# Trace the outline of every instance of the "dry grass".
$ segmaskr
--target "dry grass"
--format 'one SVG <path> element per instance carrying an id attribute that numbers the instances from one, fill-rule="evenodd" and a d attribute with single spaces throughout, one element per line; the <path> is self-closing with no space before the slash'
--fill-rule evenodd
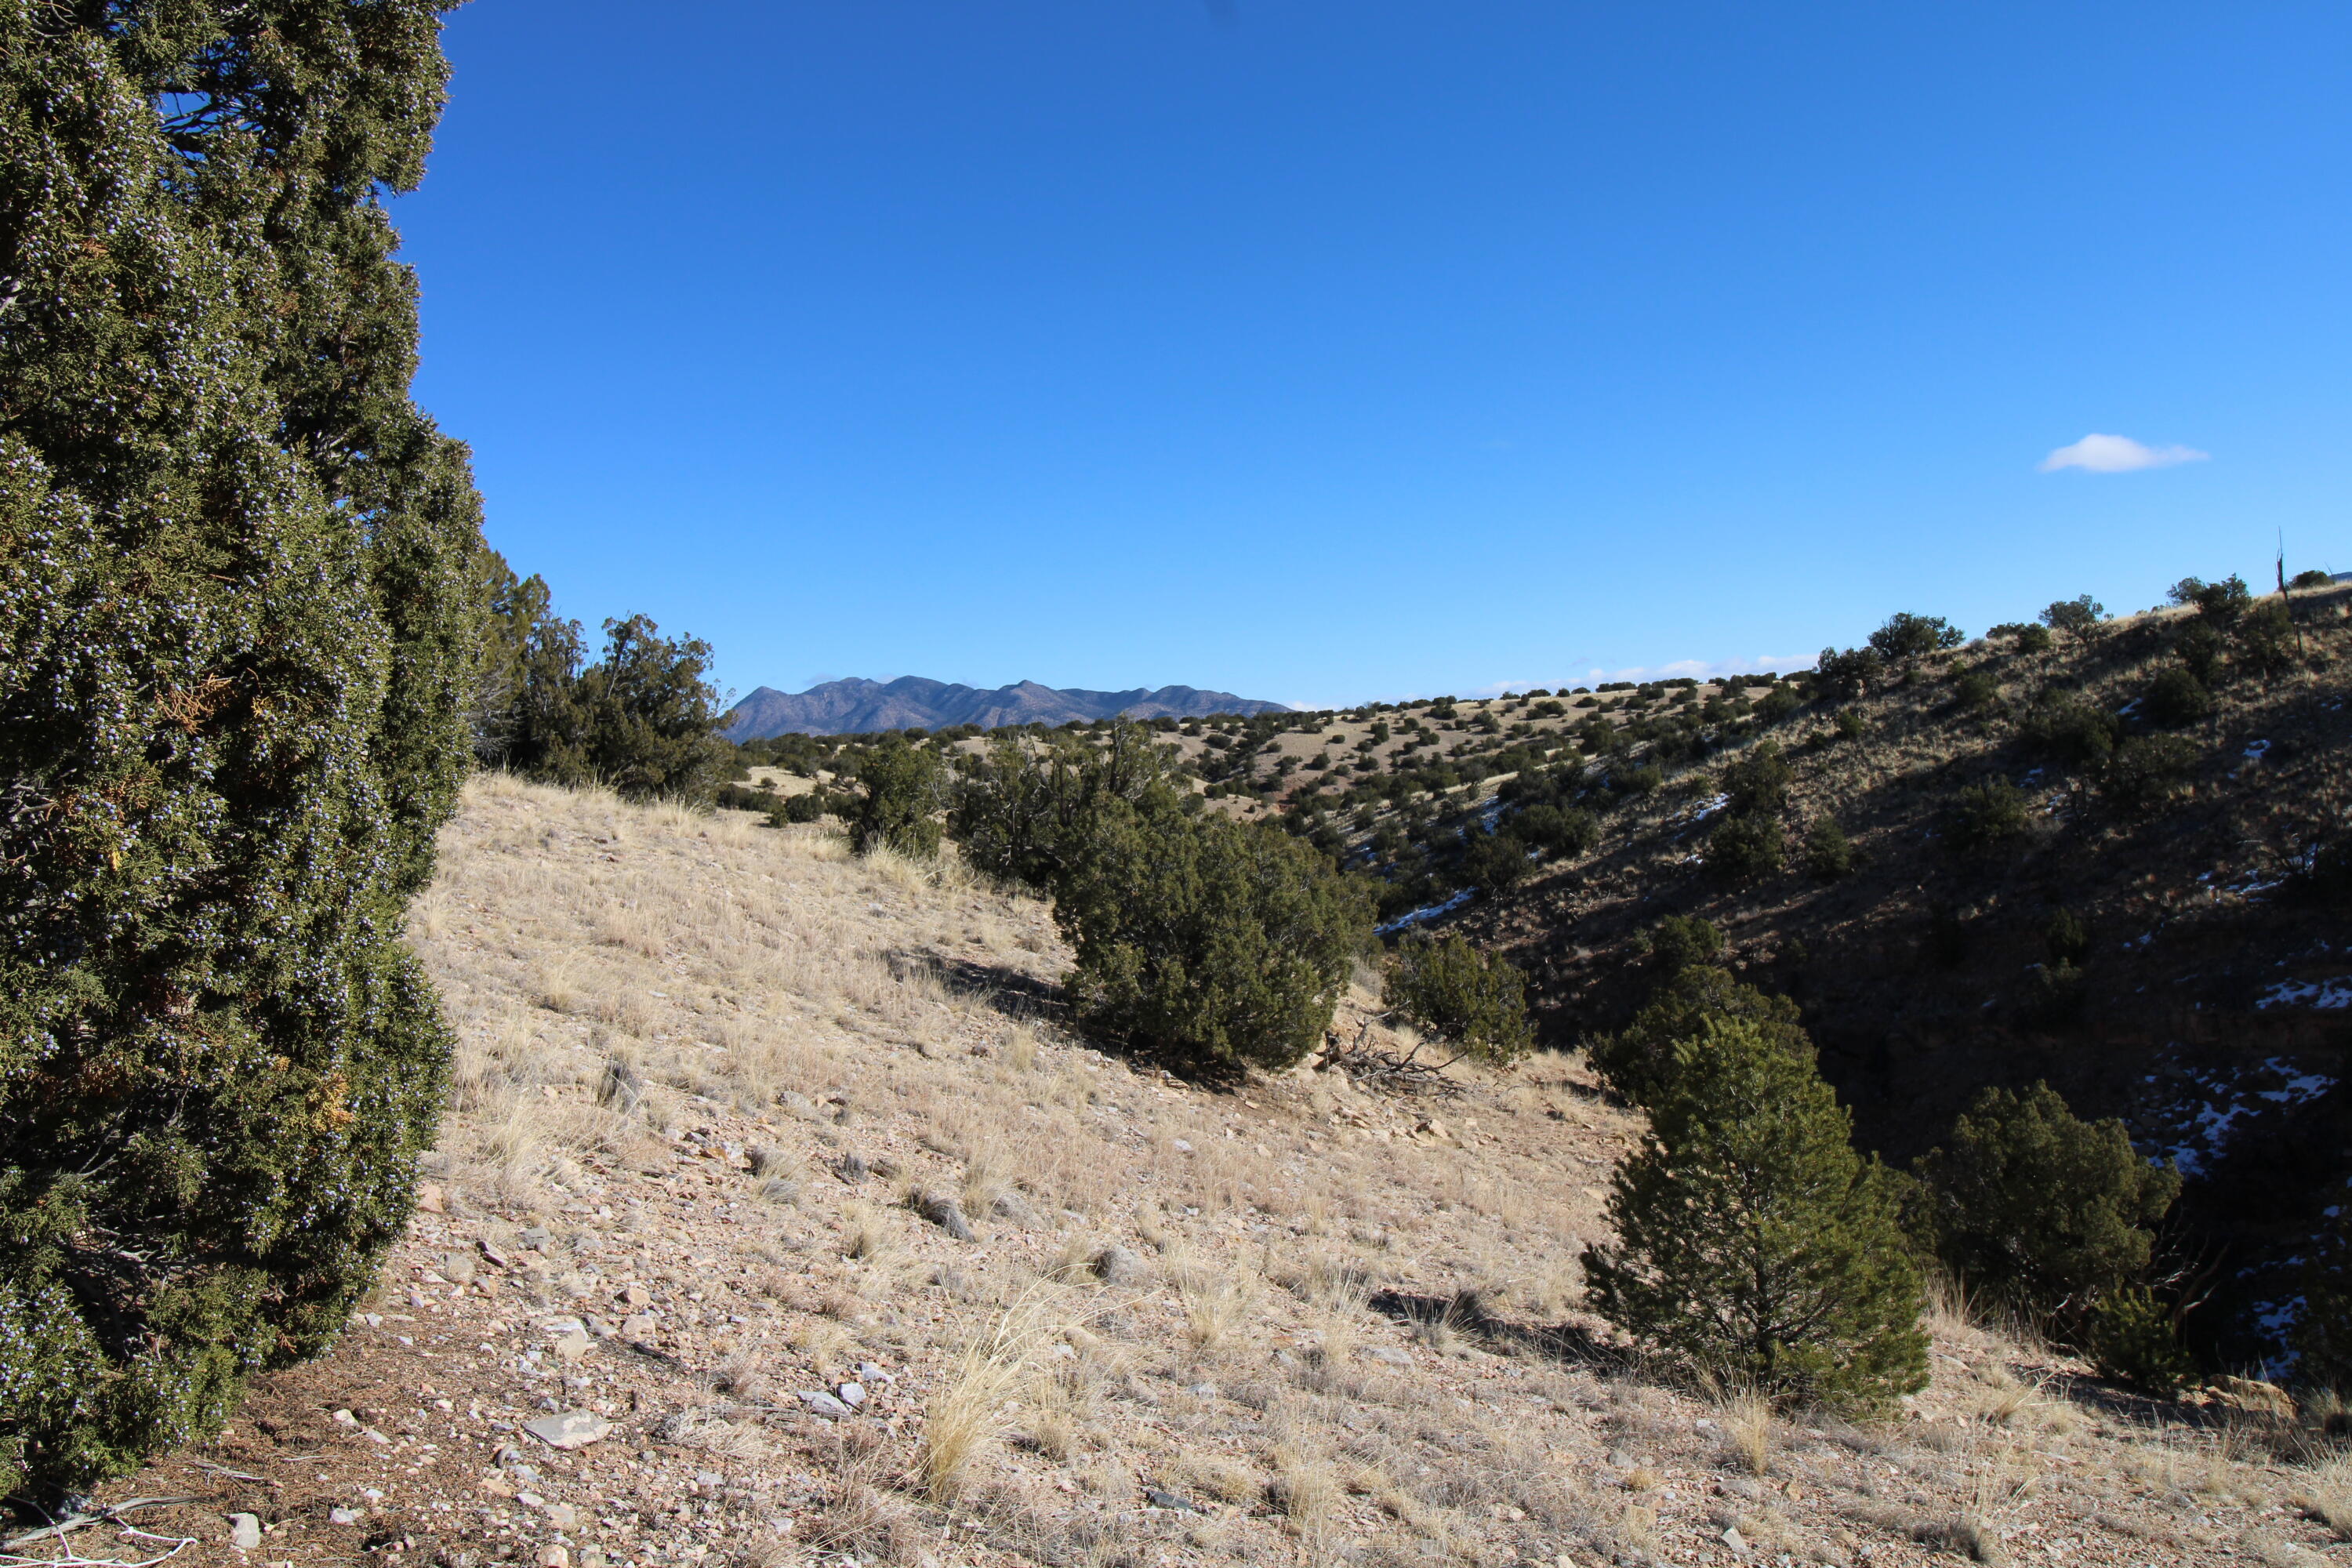
<path id="1" fill-rule="evenodd" d="M 2336 1451 L 2316 1461 L 2296 1481 L 2292 1497 L 2296 1506 L 2326 1524 L 2338 1541 L 2352 1541 L 2352 1452 Z"/>
<path id="2" fill-rule="evenodd" d="M 1007 1430 L 1006 1405 L 1025 1379 L 1031 1359 L 1067 1319 L 1057 1294 L 1034 1288 L 996 1318 L 985 1331 L 969 1339 L 948 1380 L 929 1401 L 915 1465 L 922 1491 L 936 1501 L 951 1501 L 961 1495 L 972 1467 Z"/>
<path id="3" fill-rule="evenodd" d="M 1740 1468 L 1759 1478 L 1770 1474 L 1772 1468 L 1779 1424 L 1769 1401 L 1751 1393 L 1727 1399 L 1719 1407 L 1717 1418 L 1723 1432 L 1727 1456 Z"/>

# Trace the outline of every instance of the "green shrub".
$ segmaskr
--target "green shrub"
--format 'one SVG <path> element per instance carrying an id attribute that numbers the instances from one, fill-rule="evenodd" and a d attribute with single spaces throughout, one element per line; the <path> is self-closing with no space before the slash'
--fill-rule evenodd
<path id="1" fill-rule="evenodd" d="M 1786 721 L 1802 707 L 1802 700 L 1792 687 L 1785 684 L 1776 684 L 1755 704 L 1755 710 L 1765 724 L 1777 725 Z"/>
<path id="2" fill-rule="evenodd" d="M 1419 938 L 1406 941 L 1390 963 L 1384 999 L 1399 1016 L 1465 1056 L 1506 1067 L 1522 1058 L 1533 1046 L 1534 1036 L 1526 1013 L 1523 973 L 1501 956 L 1483 954 L 1457 933 L 1439 941 Z"/>
<path id="3" fill-rule="evenodd" d="M 1840 879 L 1856 868 L 1857 854 L 1847 836 L 1834 818 L 1823 817 L 1813 824 L 1807 835 L 1803 861 L 1806 873 L 1822 881 Z"/>
<path id="4" fill-rule="evenodd" d="M 1832 724 L 1834 735 L 1840 740 L 1850 741 L 1859 739 L 1868 731 L 1868 724 L 1860 712 L 1853 709 L 1848 708 L 1840 710 L 1835 716 Z"/>
<path id="5" fill-rule="evenodd" d="M 219 1428 L 251 1373 L 317 1353 L 341 1331 L 409 1219 L 417 1161 L 435 1138 L 451 1036 L 402 931 L 471 758 L 485 560 L 467 456 L 411 403 L 415 297 L 384 199 L 418 181 L 446 80 L 435 5 L 400 0 L 352 7 L 52 5 L 0 0 L 0 199 L 8 278 L 0 324 L 0 1492 L 45 1506 Z M 158 110 L 200 104 L 167 132 Z"/>
<path id="6" fill-rule="evenodd" d="M 1813 679 L 1817 689 L 1834 700 L 1850 700 L 1875 688 L 1884 673 L 1886 659 L 1874 647 L 1841 650 L 1824 647 L 1816 663 Z"/>
<path id="7" fill-rule="evenodd" d="M 1618 1168 L 1607 1209 L 1616 1243 L 1583 1254 L 1591 1307 L 1651 1352 L 1714 1384 L 1752 1390 L 1776 1400 L 1870 1409 L 1926 1386 L 1927 1338 L 1920 1329 L 1921 1287 L 1896 1220 L 1896 1184 L 1885 1169 L 1853 1150 L 1848 1118 L 1815 1069 L 1812 1056 L 1747 1021 L 1713 1019 L 1677 1051 L 1675 1085 L 1654 1104 L 1643 1147 Z"/>
<path id="8" fill-rule="evenodd" d="M 2054 601 L 2041 613 L 2040 621 L 2050 630 L 2080 637 L 2089 636 L 2105 617 L 2105 608 L 2091 595 L 2085 594 L 2070 600 Z"/>
<path id="9" fill-rule="evenodd" d="M 1653 765 L 1613 769 L 1609 775 L 1608 786 L 1612 794 L 1621 800 L 1639 800 L 1655 793 L 1664 782 L 1663 771 Z"/>
<path id="10" fill-rule="evenodd" d="M 2079 1331 L 2092 1305 L 2143 1277 L 2151 1263 L 2155 1226 L 2177 1198 L 2182 1182 L 2177 1171 L 2141 1159 L 2118 1120 L 2086 1122 L 2075 1117 L 2057 1092 L 2043 1082 L 2020 1095 L 2000 1088 L 1986 1089 L 1955 1123 L 1948 1144 L 1923 1157 L 1916 1166 L 1927 1197 L 1923 1237 L 1950 1270 L 1973 1289 L 2053 1321 L 2065 1332 Z"/>
<path id="11" fill-rule="evenodd" d="M 2290 589 L 2316 589 L 2330 586 L 2334 580 L 2331 573 L 2319 569 L 2307 569 L 2295 574 L 2287 583 Z"/>
<path id="12" fill-rule="evenodd" d="M 1997 775 L 1960 788 L 1947 821 L 1947 841 L 1962 853 L 1982 853 L 2026 835 L 2031 825 L 2026 795 L 2006 778 Z"/>
<path id="13" fill-rule="evenodd" d="M 1172 806 L 1106 802 L 1086 853 L 1059 879 L 1055 911 L 1056 924 L 1076 950 L 1077 963 L 1066 984 L 1083 1024 L 1204 1069 L 1288 1068 L 1321 1043 L 1355 958 L 1370 942 L 1370 893 L 1309 847 L 1276 830 L 1216 816 L 1188 816 Z"/>
<path id="14" fill-rule="evenodd" d="M 1759 816 L 1728 816 L 1709 834 L 1704 864 L 1712 875 L 1727 880 L 1741 881 L 1779 872 L 1787 858 L 1784 830 L 1777 817 Z"/>
<path id="15" fill-rule="evenodd" d="M 1964 634 L 1943 617 L 1898 613 L 1889 617 L 1868 639 L 1868 647 L 1888 663 L 1911 664 L 1932 653 L 1959 647 L 1966 640 Z"/>
<path id="16" fill-rule="evenodd" d="M 2234 626 L 2254 602 L 2244 579 L 2234 574 L 2220 582 L 2210 584 L 2193 576 L 2181 579 L 2167 594 L 2174 604 L 2195 606 L 2204 620 L 2218 630 L 2226 631 Z"/>
<path id="17" fill-rule="evenodd" d="M 1794 1051 L 1807 1048 L 1795 1002 L 1742 984 L 1711 962 L 1717 951 L 1703 949 L 1703 938 L 1715 929 L 1703 921 L 1680 921 L 1683 931 L 1653 952 L 1652 965 L 1662 966 L 1677 948 L 1684 949 L 1678 966 L 1665 971 L 1650 1001 L 1624 1030 L 1587 1042 L 1587 1055 L 1594 1069 L 1619 1093 L 1636 1105 L 1649 1105 L 1672 1088 L 1679 1052 L 1713 1020 L 1732 1019 L 1754 1025 Z"/>
<path id="18" fill-rule="evenodd" d="M 2122 732 L 2122 722 L 2115 716 L 2071 694 L 2046 690 L 2021 724 L 2021 738 L 2030 746 L 2063 765 L 2076 768 L 2095 766 L 2103 762 L 2112 752 Z"/>
<path id="19" fill-rule="evenodd" d="M 2221 676 L 2226 644 L 2220 633 L 2204 621 L 2199 620 L 2189 625 L 2175 640 L 2174 648 L 2184 667 L 2200 684 L 2210 689 L 2218 683 Z"/>
<path id="20" fill-rule="evenodd" d="M 2296 653 L 2296 633 L 2289 609 L 2284 601 L 2273 599 L 2263 602 L 2243 616 L 2235 627 L 2236 660 L 2243 668 L 2269 683 L 2294 668 Z"/>
<path id="21" fill-rule="evenodd" d="M 866 752 L 856 768 L 858 795 L 846 805 L 845 826 L 854 850 L 863 856 L 882 846 L 911 858 L 927 858 L 936 854 L 942 836 L 938 815 L 942 804 L 944 774 L 939 755 L 895 736 Z"/>
<path id="22" fill-rule="evenodd" d="M 2158 673 L 2143 700 L 2143 710 L 2152 722 L 2168 727 L 2187 724 L 2201 718 L 2211 710 L 2211 698 L 2203 683 L 2187 668 L 2170 667 Z"/>
<path id="23" fill-rule="evenodd" d="M 1579 808 L 1546 804 L 1529 807 L 1510 819 L 1510 831 L 1529 845 L 1556 858 L 1571 858 L 1589 851 L 1598 840 L 1599 824 L 1591 812 Z"/>
<path id="24" fill-rule="evenodd" d="M 1725 947 L 1721 929 L 1701 917 L 1668 916 L 1661 919 L 1639 939 L 1640 949 L 1647 957 L 1647 966 L 1656 984 L 1666 984 L 1691 969 L 1713 963 Z"/>
<path id="25" fill-rule="evenodd" d="M 2169 796 L 2194 767 L 2200 754 L 2195 743 L 2180 736 L 2147 736 L 2129 738 L 2117 747 L 2100 773 L 2100 788 L 2108 799 L 2127 809 L 2142 810 L 2155 806 Z"/>
<path id="26" fill-rule="evenodd" d="M 1960 675 L 1954 684 L 1954 702 L 1961 710 L 1969 712 L 1984 712 L 2000 706 L 2000 684 L 1995 679 L 1980 670 L 1969 670 Z"/>
<path id="27" fill-rule="evenodd" d="M 1507 892 L 1523 881 L 1532 868 L 1528 859 L 1528 846 L 1509 832 L 1472 832 L 1467 840 L 1463 855 L 1463 875 L 1465 882 L 1477 888 L 1487 897 Z"/>
<path id="28" fill-rule="evenodd" d="M 2304 1306 L 2292 1335 L 2299 1379 L 2310 1386 L 2342 1391 L 2352 1388 L 2352 1196 L 2338 1184 L 2333 1194 L 2336 1200 L 2305 1251 L 2301 1275 Z"/>
<path id="29" fill-rule="evenodd" d="M 2178 1314 L 2148 1287 L 2136 1285 L 2123 1288 L 2099 1300 L 2092 1309 L 2084 1344 L 2103 1374 L 2157 1398 L 2170 1398 L 2197 1376 L 2198 1367 L 2181 1342 Z"/>
<path id="30" fill-rule="evenodd" d="M 2060 965 L 2080 965 L 2088 955 L 2092 938 L 2087 924 L 2074 911 L 2062 908 L 2053 911 L 2042 925 L 2042 935 L 2051 963 Z"/>
<path id="31" fill-rule="evenodd" d="M 1086 849 L 1100 806 L 1110 800 L 1174 799 L 1178 752 L 1143 725 L 1128 723 L 1114 726 L 1100 748 L 1060 741 L 1038 746 L 1002 738 L 981 755 L 961 760 L 948 825 L 969 862 L 982 871 L 1049 892 Z"/>
<path id="32" fill-rule="evenodd" d="M 819 821 L 832 807 L 832 798 L 828 792 L 814 790 L 786 796 L 773 814 L 785 823 L 804 825 Z"/>
<path id="33" fill-rule="evenodd" d="M 1778 743 L 1769 740 L 1758 743 L 1747 755 L 1725 767 L 1722 785 L 1734 815 L 1776 812 L 1784 806 L 1793 773 Z"/>
<path id="34" fill-rule="evenodd" d="M 716 691 L 705 678 L 714 654 L 709 645 L 696 638 L 663 639 L 651 618 L 637 616 L 604 623 L 608 640 L 603 658 L 581 673 L 572 700 L 581 723 L 576 744 L 586 774 L 634 800 L 671 799 L 692 805 L 709 804 L 724 772 L 726 745 L 713 734 L 719 716 Z"/>

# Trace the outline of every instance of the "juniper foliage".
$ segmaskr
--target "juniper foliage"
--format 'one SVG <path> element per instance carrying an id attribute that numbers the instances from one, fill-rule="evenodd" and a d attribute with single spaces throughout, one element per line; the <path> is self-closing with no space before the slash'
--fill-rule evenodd
<path id="1" fill-rule="evenodd" d="M 0 0 L 0 1493 L 77 1490 L 220 1426 L 249 1373 L 320 1351 L 342 1324 L 409 1215 L 416 1159 L 433 1137 L 449 1038 L 401 929 L 468 763 L 483 547 L 467 456 L 408 400 L 416 348 L 415 292 L 383 199 L 419 179 L 446 77 L 431 0 L 43 3 Z"/>

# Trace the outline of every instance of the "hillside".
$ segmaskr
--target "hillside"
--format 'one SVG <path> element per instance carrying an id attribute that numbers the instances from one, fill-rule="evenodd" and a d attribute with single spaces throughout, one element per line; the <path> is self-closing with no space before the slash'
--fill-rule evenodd
<path id="1" fill-rule="evenodd" d="M 936 730 L 973 724 L 982 729 L 1040 723 L 1049 726 L 1120 717 L 1145 719 L 1287 711 L 1281 704 L 1180 686 L 1116 691 L 1052 689 L 1029 680 L 987 690 L 906 676 L 885 684 L 856 678 L 822 683 L 796 695 L 761 686 L 729 710 L 721 732 L 736 742 L 791 733 L 837 735 L 910 729 Z"/>
<path id="2" fill-rule="evenodd" d="M 264 1376 L 226 1433 L 106 1489 L 101 1500 L 181 1499 L 131 1514 L 147 1541 L 76 1534 L 84 1559 L 143 1561 L 184 1539 L 181 1563 L 840 1564 L 1515 1563 L 2037 1561 L 2318 1565 L 2330 1531 L 2304 1505 L 2352 1512 L 2297 1426 L 2252 1413 L 2151 1405 L 2087 1380 L 2081 1367 L 1940 1310 L 1932 1387 L 1884 1424 L 1776 1418 L 1643 1381 L 1578 1310 L 1577 1244 L 1599 1233 L 1602 1183 L 1637 1129 L 1572 1060 L 1543 1056 L 1512 1078 L 1464 1077 L 1450 1098 L 1383 1097 L 1314 1069 L 1217 1094 L 1134 1067 L 1058 1027 L 1055 982 L 1068 962 L 1042 905 L 889 858 L 854 862 L 824 833 L 622 804 L 487 776 L 471 784 L 413 929 L 463 1039 L 445 1132 L 412 1230 L 348 1338 L 322 1362 Z M 925 1489 L 922 1456 L 973 1445 L 956 1486 Z M 1358 992 L 1341 1026 L 1369 1023 Z"/>

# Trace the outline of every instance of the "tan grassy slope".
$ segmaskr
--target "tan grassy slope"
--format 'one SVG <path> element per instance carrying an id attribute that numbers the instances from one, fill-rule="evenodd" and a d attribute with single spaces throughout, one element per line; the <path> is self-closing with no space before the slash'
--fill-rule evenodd
<path id="1" fill-rule="evenodd" d="M 1880 1426 L 1771 1417 L 1656 1386 L 1594 1350 L 1571 1259 L 1598 1222 L 1605 1173 L 1636 1130 L 1559 1058 L 1444 1100 L 1373 1098 L 1313 1071 L 1220 1095 L 1131 1068 L 1057 1027 L 1050 983 L 1066 963 L 1043 906 L 902 861 L 849 861 L 832 839 L 484 778 L 471 787 L 415 928 L 465 1044 L 426 1205 L 364 1320 L 325 1362 L 265 1379 L 228 1435 L 107 1493 L 198 1500 L 134 1516 L 153 1533 L 197 1541 L 177 1562 L 572 1563 L 1926 1563 L 1972 1551 L 1984 1561 L 2315 1563 L 2330 1533 L 2293 1501 L 2315 1479 L 2280 1461 L 2303 1437 L 2281 1424 L 2166 1426 L 2050 1357 L 1939 1316 L 1934 1388 Z M 588 1447 L 558 1452 L 518 1428 L 559 1405 L 613 1424 Z M 866 1394 L 859 1414 L 831 1420 L 813 1405 L 854 1380 Z M 251 1512 L 262 1543 L 245 1557 L 228 1546 L 230 1513 Z"/>

